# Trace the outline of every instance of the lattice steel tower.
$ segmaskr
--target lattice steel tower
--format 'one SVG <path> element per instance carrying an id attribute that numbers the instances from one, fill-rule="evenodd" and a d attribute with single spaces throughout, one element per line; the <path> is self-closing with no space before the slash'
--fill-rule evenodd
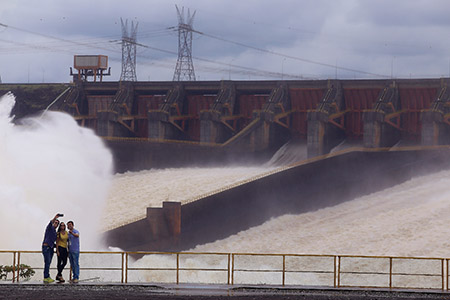
<path id="1" fill-rule="evenodd" d="M 191 81 L 196 81 L 195 75 L 194 68 L 192 60 L 192 43 L 193 27 L 193 23 L 195 12 L 191 15 L 189 8 L 188 10 L 186 23 L 184 16 L 184 6 L 181 10 L 176 6 L 178 17 L 179 24 L 178 25 L 178 57 L 173 78 L 173 81 L 180 81 L 184 80 Z"/>
<path id="2" fill-rule="evenodd" d="M 122 33 L 122 70 L 120 78 L 120 81 L 137 81 L 136 70 L 136 53 L 137 31 L 138 23 L 131 22 L 131 28 L 129 33 L 128 30 L 128 19 L 124 23 L 121 17 Z"/>

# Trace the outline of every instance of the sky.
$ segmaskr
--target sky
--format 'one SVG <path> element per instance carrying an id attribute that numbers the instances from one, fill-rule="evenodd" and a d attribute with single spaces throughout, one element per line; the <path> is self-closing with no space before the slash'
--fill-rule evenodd
<path id="1" fill-rule="evenodd" d="M 87 0 L 70 1 L 62 0 L 0 0 L 0 74 L 2 83 L 69 83 L 72 78 L 69 74 L 74 55 L 107 55 L 111 74 L 105 81 L 119 81 L 122 70 L 122 31 L 121 18 L 128 21 L 127 31 L 131 31 L 131 23 L 137 24 L 136 71 L 137 81 L 172 81 L 178 56 L 178 19 L 176 6 L 183 11 L 185 21 L 194 14 L 192 40 L 192 57 L 196 80 L 268 80 L 337 79 L 430 78 L 450 77 L 450 0 L 209 0 L 129 0 L 125 1 Z"/>

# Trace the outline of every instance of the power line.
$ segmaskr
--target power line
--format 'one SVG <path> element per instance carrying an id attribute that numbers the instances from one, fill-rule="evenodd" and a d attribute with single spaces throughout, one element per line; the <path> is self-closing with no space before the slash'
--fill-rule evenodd
<path id="1" fill-rule="evenodd" d="M 224 66 L 229 67 L 231 67 L 245 71 L 253 72 L 261 74 L 267 74 L 268 76 L 281 77 L 281 75 L 288 78 L 303 79 L 312 79 L 310 78 L 305 78 L 304 76 L 285 73 L 281 73 L 262 70 L 255 68 L 248 67 L 222 62 L 195 56 L 191 57 L 196 60 L 205 62 Z M 170 54 L 177 55 L 177 52 L 169 50 L 163 49 L 158 48 L 146 45 L 142 43 L 136 43 L 136 45 L 145 48 L 165 53 Z"/>
<path id="2" fill-rule="evenodd" d="M 43 37 L 66 43 L 77 46 L 81 46 L 85 47 L 98 49 L 102 50 L 111 51 L 111 49 L 106 48 L 94 45 L 96 43 L 88 42 L 84 42 L 84 43 L 76 41 L 64 39 L 57 37 L 36 32 L 20 28 L 13 26 L 0 23 L 0 27 L 9 28 L 26 33 Z M 41 46 L 41 48 L 48 48 L 52 49 L 53 47 L 52 48 L 44 46 Z M 16 42 L 14 43 L 18 43 L 20 42 Z M 22 43 L 25 44 L 27 43 Z"/>
<path id="3" fill-rule="evenodd" d="M 192 32 L 198 33 L 200 35 L 225 42 L 233 44 L 260 52 L 309 63 L 336 69 L 342 70 L 385 78 L 389 78 L 389 76 L 363 71 L 351 68 L 343 67 L 338 66 L 289 55 L 253 46 L 223 38 L 210 34 L 192 29 Z M 117 49 L 113 49 L 106 47 L 117 43 L 117 40 L 110 40 L 108 41 L 96 39 L 85 39 L 84 42 L 69 40 L 24 29 L 0 23 L 0 27 L 8 28 L 44 37 L 75 46 L 98 49 L 106 51 L 117 52 L 119 51 Z M 230 67 L 243 70 L 243 72 L 255 72 L 268 74 L 268 76 L 281 76 L 289 78 L 299 78 L 304 79 L 303 76 L 275 72 L 265 71 L 254 68 L 239 66 L 225 63 L 203 58 L 191 56 L 197 60 L 229 67 L 228 72 L 230 72 Z M 57 49 L 58 45 L 52 47 L 27 44 L 18 42 L 8 41 L 10 43 L 34 49 L 45 50 L 52 52 L 58 51 L 67 52 L 67 49 Z M 135 43 L 135 45 L 149 49 L 173 55 L 179 55 L 176 52 L 158 48 L 139 43 Z M 175 27 L 167 27 L 163 29 L 144 31 L 148 33 L 165 32 L 171 34 L 175 32 Z"/>
<path id="4" fill-rule="evenodd" d="M 234 41 L 219 37 L 209 34 L 195 30 L 193 30 L 194 32 L 202 35 L 208 37 L 218 40 L 244 47 L 255 50 L 261 52 L 278 56 L 308 63 L 327 67 L 337 69 L 358 73 L 379 77 L 383 77 L 389 78 L 389 76 L 385 75 L 368 72 L 350 68 L 342 67 L 335 65 L 329 64 L 308 59 L 293 56 L 281 53 L 274 51 L 261 48 Z"/>
<path id="5" fill-rule="evenodd" d="M 267 71 L 254 68 L 230 64 L 199 57 L 192 56 L 194 59 L 205 62 L 224 66 L 228 67 L 227 72 L 230 72 L 230 68 L 239 69 L 243 71 L 236 71 L 232 73 L 246 73 L 257 74 L 278 77 L 283 76 L 287 78 L 304 79 L 303 76 L 284 73 L 283 74 L 276 72 Z M 74 41 L 43 34 L 20 28 L 0 23 L 0 26 L 13 29 L 31 34 L 36 35 L 55 40 L 60 42 L 69 43 L 75 46 L 79 46 L 103 50 L 119 53 L 121 52 L 119 50 L 98 46 L 88 40 L 98 40 L 96 39 L 87 39 L 83 42 Z M 150 46 L 140 43 L 134 42 L 135 45 L 160 52 L 178 56 L 177 52 Z M 42 50 L 47 50 L 50 52 L 60 51 L 61 52 L 71 52 L 66 49 L 59 50 L 55 47 L 41 46 L 37 46 Z M 110 40 L 101 42 L 107 45 L 115 44 L 122 42 L 119 40 Z M 36 45 L 32 44 L 20 43 L 23 46 L 36 49 Z M 174 32 L 176 27 L 167 27 L 168 31 Z M 10 41 L 8 41 L 11 43 L 19 43 Z"/>

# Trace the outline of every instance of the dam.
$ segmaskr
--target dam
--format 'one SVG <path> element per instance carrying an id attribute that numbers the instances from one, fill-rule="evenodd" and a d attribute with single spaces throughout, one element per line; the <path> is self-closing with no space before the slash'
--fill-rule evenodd
<path id="1" fill-rule="evenodd" d="M 248 177 L 221 190 L 198 195 L 188 201 L 171 201 L 170 194 L 160 207 L 143 207 L 140 218 L 109 226 L 106 236 L 109 245 L 129 250 L 184 250 L 222 238 L 261 224 L 271 218 L 290 213 L 302 213 L 331 206 L 402 183 L 416 176 L 448 169 L 448 79 L 437 79 L 288 81 L 152 82 L 111 82 L 95 83 L 83 82 L 67 86 L 60 86 L 54 97 L 40 108 L 68 112 L 81 126 L 93 129 L 105 142 L 112 151 L 117 172 L 199 166 L 221 167 L 230 163 L 259 165 L 266 162 L 284 145 L 291 143 L 301 144 L 305 160 L 272 167 Z M 333 150 L 346 145 L 348 149 L 340 151 Z"/>
<path id="2" fill-rule="evenodd" d="M 28 95 L 47 93 L 47 99 L 39 103 L 19 102 L 15 116 L 39 109 L 64 111 L 73 116 L 81 126 L 93 129 L 99 136 L 103 136 L 114 155 L 116 172 L 145 169 L 220 164 L 232 161 L 257 162 L 266 161 L 283 145 L 292 140 L 305 143 L 308 158 L 326 154 L 341 143 L 357 144 L 366 148 L 391 147 L 398 144 L 431 146 L 449 144 L 448 127 L 448 103 L 450 95 L 447 78 L 432 79 L 273 81 L 217 81 L 171 82 L 81 82 L 67 85 L 37 85 Z M 34 85 L 0 85 L 0 91 L 16 91 L 18 98 L 27 97 L 26 91 Z"/>

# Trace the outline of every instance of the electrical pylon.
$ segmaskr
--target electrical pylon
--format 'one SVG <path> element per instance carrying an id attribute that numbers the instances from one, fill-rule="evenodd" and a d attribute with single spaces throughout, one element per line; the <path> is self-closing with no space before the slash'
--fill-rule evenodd
<path id="1" fill-rule="evenodd" d="M 192 43 L 193 27 L 193 23 L 195 12 L 191 15 L 188 8 L 186 23 L 184 16 L 184 6 L 181 10 L 176 6 L 178 17 L 179 24 L 178 25 L 178 57 L 173 78 L 173 81 L 181 81 L 185 80 L 190 81 L 196 81 L 195 75 L 194 68 L 192 60 Z"/>
<path id="2" fill-rule="evenodd" d="M 138 21 L 135 25 L 131 20 L 131 28 L 129 33 L 128 30 L 128 19 L 124 23 L 121 17 L 122 33 L 122 70 L 120 78 L 120 81 L 137 81 L 136 70 L 136 53 L 137 33 Z"/>

